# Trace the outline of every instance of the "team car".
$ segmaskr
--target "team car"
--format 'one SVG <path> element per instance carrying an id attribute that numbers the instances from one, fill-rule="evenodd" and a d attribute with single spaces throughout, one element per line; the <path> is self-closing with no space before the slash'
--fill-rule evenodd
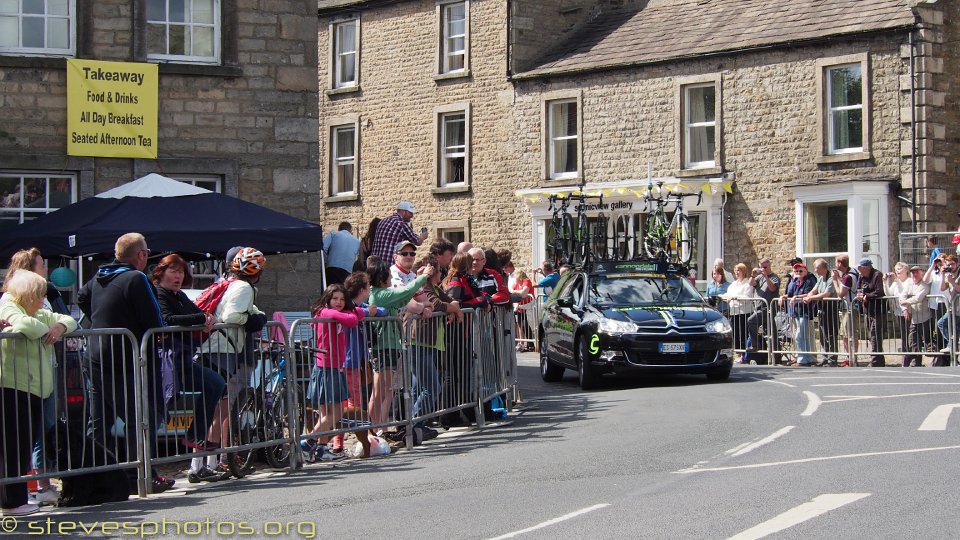
<path id="1" fill-rule="evenodd" d="M 682 373 L 705 374 L 709 380 L 727 380 L 731 372 L 734 356 L 731 323 L 719 312 L 712 308 L 686 277 L 686 269 L 677 264 L 660 261 L 631 261 L 627 262 L 598 262 L 586 268 L 572 269 L 564 275 L 544 305 L 540 322 L 540 365 L 542 378 L 548 382 L 559 382 L 567 368 L 578 372 L 580 388 L 589 389 L 596 386 L 604 373 Z"/>

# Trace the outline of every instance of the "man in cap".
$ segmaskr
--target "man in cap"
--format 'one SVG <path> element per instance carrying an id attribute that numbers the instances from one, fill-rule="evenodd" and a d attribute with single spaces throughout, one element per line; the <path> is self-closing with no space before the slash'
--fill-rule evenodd
<path id="1" fill-rule="evenodd" d="M 858 264 L 858 272 L 860 277 L 858 281 L 854 303 L 854 309 L 858 309 L 863 313 L 867 335 L 872 347 L 874 354 L 871 359 L 871 367 L 881 367 L 885 365 L 884 357 L 879 353 L 883 353 L 884 326 L 886 307 L 882 298 L 884 294 L 882 274 L 873 267 L 873 262 L 868 258 L 862 258 Z"/>
<path id="2" fill-rule="evenodd" d="M 414 205 L 408 201 L 400 201 L 397 206 L 396 213 L 382 220 L 377 226 L 371 254 L 376 256 L 385 261 L 391 260 L 396 244 L 401 241 L 409 241 L 415 246 L 419 246 L 428 235 L 425 227 L 419 235 L 415 234 L 410 223 L 416 211 Z"/>
<path id="3" fill-rule="evenodd" d="M 903 309 L 904 317 L 910 322 L 908 344 L 909 351 L 917 353 L 923 351 L 932 344 L 931 311 L 927 304 L 927 297 L 930 291 L 930 285 L 924 281 L 924 269 L 916 265 L 910 268 L 911 278 L 904 285 L 904 289 L 898 300 Z M 916 367 L 922 366 L 922 358 L 920 354 L 908 354 L 903 357 L 903 367 L 909 367 L 911 364 Z"/>

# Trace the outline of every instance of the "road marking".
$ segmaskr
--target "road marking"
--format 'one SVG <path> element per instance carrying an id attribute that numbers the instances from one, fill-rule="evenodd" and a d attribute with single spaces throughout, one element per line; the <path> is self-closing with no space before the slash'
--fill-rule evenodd
<path id="1" fill-rule="evenodd" d="M 720 472 L 732 470 L 765 468 L 783 465 L 799 464 L 840 459 L 847 459 L 861 457 L 870 457 L 888 455 L 919 453 L 960 449 L 960 445 L 953 446 L 933 447 L 888 451 L 884 451 L 828 456 L 822 456 L 775 462 L 759 463 L 755 464 L 731 466 L 708 468 L 699 468 L 696 466 L 674 471 L 674 474 L 685 474 L 705 472 Z"/>
<path id="2" fill-rule="evenodd" d="M 918 431 L 944 431 L 946 430 L 950 415 L 955 408 L 960 408 L 960 404 L 945 404 L 937 407 L 929 414 L 918 429 Z"/>
<path id="3" fill-rule="evenodd" d="M 732 457 L 735 457 L 743 455 L 764 445 L 765 445 L 790 432 L 796 426 L 787 426 L 766 437 L 755 442 L 741 445 L 725 452 Z"/>
<path id="4" fill-rule="evenodd" d="M 952 391 L 947 391 L 943 392 L 927 392 L 889 395 L 885 396 L 830 396 L 825 396 L 823 403 L 835 403 L 847 401 L 874 399 L 886 399 L 906 397 L 913 397 L 939 395 L 955 395 L 960 394 L 960 392 Z"/>
<path id="5" fill-rule="evenodd" d="M 902 378 L 908 374 L 898 375 L 893 375 L 883 376 L 879 375 L 875 376 L 856 376 L 852 374 L 849 376 L 818 376 L 814 375 L 799 377 L 784 377 L 779 380 L 801 380 L 824 379 L 830 379 L 849 380 L 854 377 L 858 380 L 867 379 L 889 379 Z"/>
<path id="6" fill-rule="evenodd" d="M 844 494 L 827 494 L 821 495 L 808 502 L 786 511 L 769 520 L 729 538 L 728 540 L 756 540 L 786 529 L 835 509 L 872 495 L 868 493 L 846 493 Z"/>
<path id="7" fill-rule="evenodd" d="M 808 398 L 808 403 L 806 408 L 801 414 L 801 416 L 812 416 L 821 405 L 822 401 L 815 393 L 808 391 L 803 391 L 804 395 Z"/>
<path id="8" fill-rule="evenodd" d="M 944 385 L 960 385 L 960 382 L 903 382 L 899 383 L 855 383 L 833 384 L 824 384 L 810 385 L 813 387 L 834 387 L 857 386 L 921 386 Z"/>
<path id="9" fill-rule="evenodd" d="M 509 533 L 503 535 L 488 540 L 501 540 L 511 538 L 559 523 L 587 513 L 597 510 L 611 505 L 608 503 L 602 503 L 578 510 L 574 512 L 543 522 L 532 527 Z"/>
<path id="10" fill-rule="evenodd" d="M 775 380 L 757 378 L 755 377 L 745 377 L 746 379 L 751 380 L 770 383 L 783 385 L 791 388 L 795 388 L 796 386 L 791 384 Z"/>

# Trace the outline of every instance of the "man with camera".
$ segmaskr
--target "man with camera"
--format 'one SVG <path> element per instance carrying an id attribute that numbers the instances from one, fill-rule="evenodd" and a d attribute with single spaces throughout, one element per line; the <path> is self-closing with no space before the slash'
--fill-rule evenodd
<path id="1" fill-rule="evenodd" d="M 870 367 L 885 367 L 885 361 L 882 354 L 877 354 L 883 352 L 884 327 L 886 309 L 882 298 L 884 293 L 882 274 L 873 267 L 873 262 L 868 258 L 862 258 L 858 264 L 858 270 L 860 277 L 856 289 L 853 305 L 855 311 L 859 310 L 864 318 L 868 338 L 871 343 L 873 354 L 871 359 Z"/>
<path id="2" fill-rule="evenodd" d="M 859 275 L 856 270 L 852 269 L 849 264 L 849 256 L 842 255 L 835 258 L 835 267 L 832 271 L 831 277 L 836 296 L 844 301 L 844 313 L 842 317 L 839 335 L 843 343 L 844 349 L 849 356 L 848 365 L 854 365 L 856 361 L 856 355 L 858 347 L 860 316 L 860 312 L 853 309 L 854 293 L 857 286 Z"/>
<path id="3" fill-rule="evenodd" d="M 755 351 L 761 351 L 766 349 L 759 336 L 759 328 L 761 324 L 768 325 L 768 305 L 779 297 L 781 280 L 777 274 L 771 270 L 771 262 L 769 258 L 762 258 L 759 262 L 759 267 L 752 270 L 750 281 L 750 285 L 754 287 L 757 296 L 764 299 L 766 303 L 760 303 L 757 310 L 749 316 L 746 323 L 748 334 L 747 358 L 751 357 Z M 765 328 L 765 336 L 775 336 L 777 332 L 775 321 L 771 328 Z"/>

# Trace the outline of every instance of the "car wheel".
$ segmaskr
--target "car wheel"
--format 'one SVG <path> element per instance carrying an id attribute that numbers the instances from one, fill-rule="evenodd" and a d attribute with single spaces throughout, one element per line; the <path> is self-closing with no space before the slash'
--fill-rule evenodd
<path id="1" fill-rule="evenodd" d="M 540 354 L 540 370 L 542 379 L 546 382 L 558 382 L 562 380 L 565 369 L 549 360 L 544 341 L 542 338 L 539 344 Z"/>
<path id="2" fill-rule="evenodd" d="M 710 372 L 706 374 L 708 380 L 713 381 L 723 381 L 729 379 L 731 372 L 731 368 L 727 367 L 717 371 Z"/>
<path id="3" fill-rule="evenodd" d="M 579 386 L 583 390 L 590 390 L 596 388 L 599 382 L 599 375 L 595 373 L 590 364 L 590 355 L 586 340 L 578 337 L 577 346 L 578 353 L 577 358 Z"/>

